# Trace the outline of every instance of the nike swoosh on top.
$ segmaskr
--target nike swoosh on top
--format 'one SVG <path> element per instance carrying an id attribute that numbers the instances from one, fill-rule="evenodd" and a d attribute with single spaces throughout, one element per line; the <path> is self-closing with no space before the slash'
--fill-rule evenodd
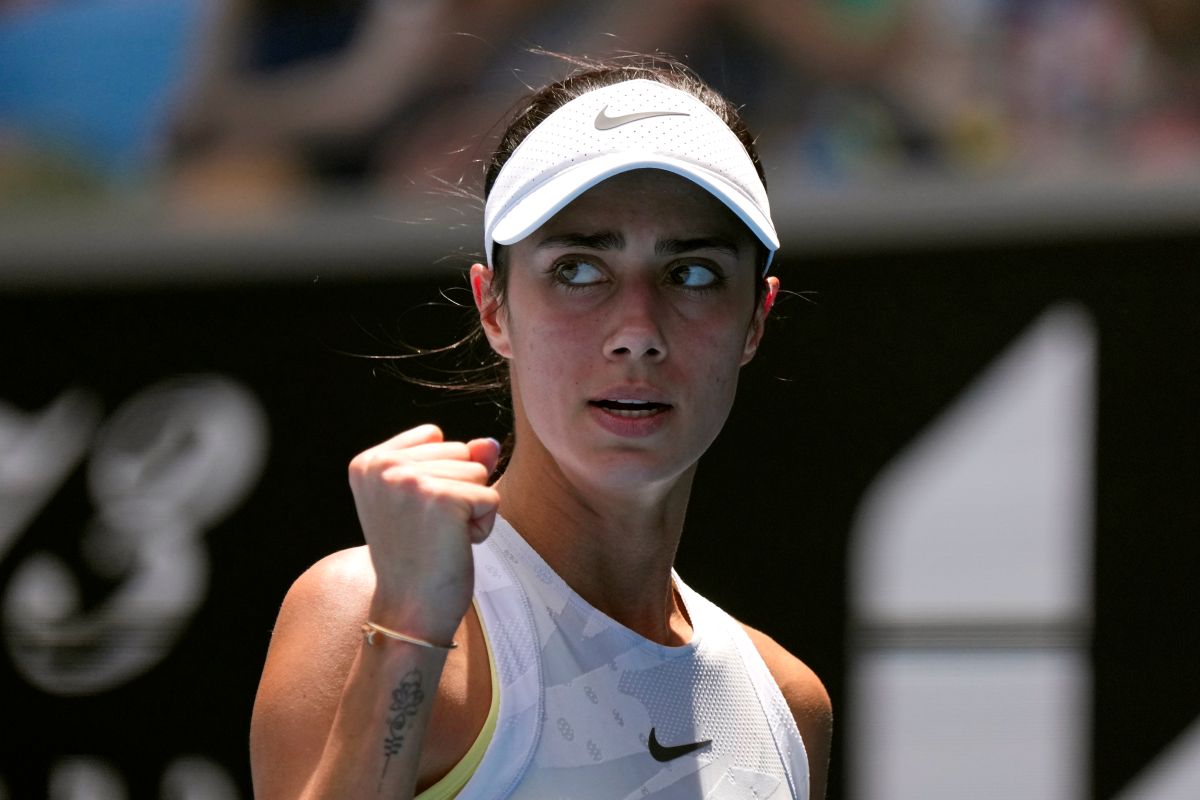
<path id="1" fill-rule="evenodd" d="M 609 130 L 633 122 L 649 118 L 665 116 L 690 116 L 690 114 L 683 112 L 656 111 L 640 112 L 614 116 L 608 116 L 607 111 L 607 105 L 597 115 L 594 123 L 596 130 Z"/>
<path id="2" fill-rule="evenodd" d="M 708 746 L 712 743 L 712 739 L 672 746 L 664 746 L 657 740 L 656 731 L 652 728 L 649 738 L 649 750 L 652 757 L 658 762 L 666 762 L 688 754 Z"/>

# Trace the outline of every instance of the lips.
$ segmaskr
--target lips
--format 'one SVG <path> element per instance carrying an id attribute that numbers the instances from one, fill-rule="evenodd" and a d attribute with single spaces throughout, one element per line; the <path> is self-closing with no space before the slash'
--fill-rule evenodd
<path id="1" fill-rule="evenodd" d="M 601 427 L 611 433 L 624 438 L 650 436 L 663 429 L 671 418 L 674 408 L 661 390 L 646 385 L 619 384 L 600 391 L 587 403 L 593 420 Z"/>

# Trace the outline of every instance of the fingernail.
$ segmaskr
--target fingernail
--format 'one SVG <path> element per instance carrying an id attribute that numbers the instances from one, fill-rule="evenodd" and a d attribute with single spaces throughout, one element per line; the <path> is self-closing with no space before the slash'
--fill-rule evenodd
<path id="1" fill-rule="evenodd" d="M 501 442 L 494 438 L 488 436 L 488 441 L 492 442 L 495 446 L 498 451 L 502 449 Z"/>

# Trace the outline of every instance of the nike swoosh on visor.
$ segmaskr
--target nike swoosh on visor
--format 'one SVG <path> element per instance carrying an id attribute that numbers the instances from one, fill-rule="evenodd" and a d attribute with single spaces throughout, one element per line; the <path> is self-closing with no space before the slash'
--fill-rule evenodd
<path id="1" fill-rule="evenodd" d="M 639 112 L 614 116 L 607 115 L 607 106 L 598 113 L 594 123 L 596 129 L 601 131 L 608 130 L 633 122 L 649 118 L 665 116 L 691 116 L 686 112 L 655 111 Z"/>

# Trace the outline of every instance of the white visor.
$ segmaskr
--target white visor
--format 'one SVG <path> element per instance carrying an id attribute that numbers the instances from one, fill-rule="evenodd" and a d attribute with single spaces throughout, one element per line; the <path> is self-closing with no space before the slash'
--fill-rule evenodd
<path id="1" fill-rule="evenodd" d="M 743 221 L 767 249 L 767 268 L 780 244 L 771 218 L 766 190 L 742 142 L 709 107 L 689 93 L 646 79 L 635 79 L 590 91 L 555 110 L 516 147 L 497 177 L 486 202 L 484 220 L 486 258 L 491 266 L 495 244 L 509 245 L 524 239 L 579 195 L 609 177 L 631 170 L 646 168 L 664 169 L 690 179 L 720 200 Z"/>

